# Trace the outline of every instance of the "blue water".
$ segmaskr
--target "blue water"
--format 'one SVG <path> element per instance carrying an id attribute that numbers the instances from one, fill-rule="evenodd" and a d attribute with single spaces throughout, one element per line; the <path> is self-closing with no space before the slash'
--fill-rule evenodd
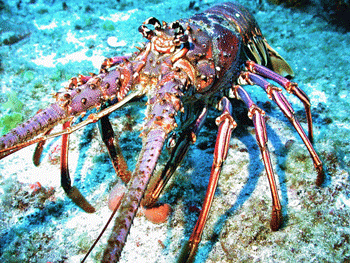
<path id="1" fill-rule="evenodd" d="M 285 118 L 274 105 L 264 108 L 268 116 L 267 127 L 273 164 L 279 183 L 279 188 L 285 219 L 282 229 L 276 233 L 269 230 L 270 207 L 270 194 L 254 132 L 250 126 L 239 127 L 233 132 L 229 154 L 220 179 L 210 217 L 207 224 L 196 262 L 275 262 L 306 261 L 321 262 L 350 260 L 348 219 L 350 210 L 349 175 L 350 170 L 349 121 L 348 109 L 350 105 L 349 49 L 350 34 L 328 23 L 312 7 L 303 11 L 269 4 L 264 1 L 243 0 L 239 2 L 251 10 L 270 44 L 288 61 L 295 73 L 295 80 L 310 98 L 314 123 L 315 147 L 328 171 L 325 186 L 319 189 L 314 186 L 316 175 L 309 157 L 301 140 Z M 1 41 L 10 40 L 15 43 L 0 47 L 1 65 L 0 122 L 1 128 L 14 123 L 6 121 L 6 116 L 21 116 L 23 121 L 54 101 L 50 94 L 62 88 L 62 83 L 77 75 L 97 72 L 104 57 L 133 53 L 143 40 L 138 28 L 150 15 L 169 22 L 195 14 L 220 1 L 149 1 L 122 1 L 118 2 L 90 1 L 38 1 L 6 1 L 0 19 Z M 73 182 L 98 209 L 99 222 L 86 225 L 96 219 L 94 215 L 88 216 L 73 205 L 60 188 L 58 166 L 48 166 L 47 159 L 56 141 L 52 142 L 45 151 L 43 160 L 48 167 L 47 174 L 56 173 L 55 200 L 44 201 L 44 206 L 37 207 L 40 197 L 29 190 L 29 183 L 22 178 L 27 174 L 35 174 L 38 168 L 31 164 L 31 156 L 10 156 L 0 161 L 1 218 L 0 257 L 4 262 L 79 262 L 102 227 L 108 214 L 104 208 L 108 192 L 117 179 L 95 127 L 91 125 L 83 130 L 78 138 L 73 136 L 71 147 L 78 150 L 71 167 Z M 192 146 L 182 166 L 176 173 L 176 177 L 161 200 L 171 204 L 174 210 L 169 222 L 160 226 L 149 223 L 142 217 L 137 217 L 123 261 L 141 262 L 140 258 L 153 262 L 173 262 L 179 253 L 179 249 L 192 230 L 204 197 L 210 171 L 216 135 L 215 118 L 221 113 L 213 110 L 203 131 L 199 136 L 197 144 Z M 143 120 L 144 106 L 134 105 L 111 116 L 129 168 L 134 169 L 141 143 L 138 130 Z M 264 107 L 269 99 L 255 86 L 246 88 L 258 105 Z M 304 128 L 303 105 L 294 97 L 285 92 Z M 140 125 L 130 132 L 122 127 L 126 113 L 134 117 L 132 125 Z M 97 261 L 106 244 L 104 239 L 90 259 L 92 263 Z M 285 146 L 288 140 L 294 141 L 293 147 L 287 151 Z M 24 104 L 19 108 L 14 106 L 19 100 Z M 51 186 L 41 182 L 45 190 Z M 165 164 L 165 155 L 160 163 Z M 39 180 L 33 177 L 33 183 Z"/>

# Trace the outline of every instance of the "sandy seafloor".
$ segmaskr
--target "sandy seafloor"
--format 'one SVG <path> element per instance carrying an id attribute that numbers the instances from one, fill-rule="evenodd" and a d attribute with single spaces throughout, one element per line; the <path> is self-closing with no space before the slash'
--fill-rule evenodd
<path id="1" fill-rule="evenodd" d="M 238 2 L 251 9 L 268 41 L 290 64 L 295 72 L 295 80 L 311 99 L 314 124 L 315 147 L 328 171 L 325 184 L 320 188 L 315 186 L 316 173 L 308 153 L 297 133 L 279 110 L 257 86 L 246 88 L 268 115 L 267 126 L 271 155 L 278 182 L 285 220 L 280 231 L 272 232 L 269 227 L 271 197 L 259 150 L 255 142 L 253 127 L 241 125 L 233 133 L 227 160 L 224 166 L 208 221 L 200 244 L 196 263 L 207 262 L 350 262 L 350 230 L 349 226 L 350 204 L 349 171 L 350 166 L 349 125 L 350 91 L 349 63 L 350 57 L 350 34 L 331 26 L 311 8 L 303 12 L 269 4 L 264 1 L 242 0 Z M 196 1 L 194 8 L 189 8 L 191 1 L 119 1 L 65 1 L 67 7 L 65 11 L 61 1 L 22 1 L 18 10 L 15 1 L 6 1 L 9 9 L 1 10 L 1 40 L 30 32 L 30 36 L 10 46 L 0 46 L 1 64 L 0 118 L 10 114 L 25 119 L 54 100 L 50 94 L 62 88 L 61 84 L 80 73 L 97 72 L 103 58 L 131 53 L 142 39 L 136 28 L 147 18 L 153 16 L 169 22 L 191 15 L 212 5 L 215 1 L 210 0 Z M 87 214 L 76 207 L 65 195 L 61 187 L 57 148 L 60 140 L 54 140 L 47 145 L 40 167 L 35 167 L 31 161 L 34 145 L 22 150 L 0 161 L 0 262 L 80 262 L 110 214 L 106 204 L 108 193 L 117 180 L 95 125 L 71 134 L 69 164 L 74 183 L 97 209 L 95 214 Z M 171 204 L 173 213 L 165 224 L 153 224 L 140 214 L 135 219 L 120 262 L 174 262 L 183 243 L 189 235 L 195 223 L 206 190 L 216 135 L 215 117 L 220 113 L 213 109 L 196 143 L 192 147 L 161 200 Z M 118 112 L 111 117 L 129 166 L 133 170 L 142 143 L 138 135 L 142 123 L 144 106 L 133 105 Z M 105 247 L 109 234 L 107 232 L 89 257 L 87 262 L 98 262 Z M 302 124 L 306 128 L 303 106 L 294 96 L 286 95 Z M 117 44 L 108 45 L 111 35 L 117 37 Z M 43 187 L 37 191 L 31 189 L 37 181 Z M 160 163 L 165 163 L 166 158 L 161 158 Z"/>

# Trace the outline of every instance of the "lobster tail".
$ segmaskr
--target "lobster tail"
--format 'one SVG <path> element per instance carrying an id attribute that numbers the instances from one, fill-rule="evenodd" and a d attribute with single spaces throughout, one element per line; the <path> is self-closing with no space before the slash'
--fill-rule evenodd
<path id="1" fill-rule="evenodd" d="M 59 122 L 67 118 L 67 113 L 58 103 L 54 103 L 44 110 L 39 111 L 36 115 L 20 125 L 13 129 L 7 134 L 0 138 L 0 150 L 2 150 L 18 144 L 24 142 L 33 138 L 39 134 L 44 132 L 51 128 Z M 0 157 L 4 157 L 1 154 Z"/>

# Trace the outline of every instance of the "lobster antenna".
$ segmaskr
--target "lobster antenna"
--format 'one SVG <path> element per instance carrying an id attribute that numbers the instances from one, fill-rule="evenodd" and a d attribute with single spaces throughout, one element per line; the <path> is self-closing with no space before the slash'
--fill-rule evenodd
<path id="1" fill-rule="evenodd" d="M 39 137 L 10 147 L 2 150 L 0 150 L 0 159 L 1 159 L 21 149 L 36 143 L 57 137 L 66 134 L 70 134 L 75 131 L 80 129 L 88 124 L 97 122 L 101 118 L 109 114 L 125 105 L 128 102 L 133 99 L 142 95 L 142 92 L 138 91 L 132 93 L 127 96 L 122 100 L 111 106 L 97 113 L 91 113 L 87 119 L 75 125 L 58 132 L 50 134 L 44 134 Z"/>
<path id="2" fill-rule="evenodd" d="M 105 231 L 109 225 L 117 211 L 120 205 L 122 198 L 121 198 L 119 202 L 120 203 L 116 205 L 113 211 L 105 225 L 99 235 L 91 246 L 87 253 L 85 255 L 81 263 L 84 263 L 87 258 L 96 245 L 103 235 Z M 124 197 L 124 194 L 123 195 Z"/>

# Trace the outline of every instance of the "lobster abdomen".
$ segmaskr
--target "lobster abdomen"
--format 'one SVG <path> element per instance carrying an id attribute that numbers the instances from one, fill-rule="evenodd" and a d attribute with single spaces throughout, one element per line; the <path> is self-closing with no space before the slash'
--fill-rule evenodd
<path id="1" fill-rule="evenodd" d="M 239 73 L 240 66 L 239 63 L 243 63 L 247 60 L 251 60 L 259 64 L 269 68 L 281 75 L 293 77 L 294 73 L 288 64 L 267 42 L 260 29 L 255 19 L 245 7 L 235 3 L 228 2 L 213 7 L 199 14 L 194 15 L 191 19 L 203 29 L 206 31 L 212 40 L 213 44 L 220 53 L 216 54 L 217 58 L 216 65 L 227 70 L 235 69 Z M 240 54 L 244 51 L 244 55 Z"/>

